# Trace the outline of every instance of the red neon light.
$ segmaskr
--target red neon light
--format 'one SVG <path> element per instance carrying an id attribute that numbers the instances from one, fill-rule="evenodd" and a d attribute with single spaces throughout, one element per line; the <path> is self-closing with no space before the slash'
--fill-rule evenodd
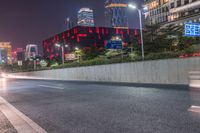
<path id="1" fill-rule="evenodd" d="M 81 37 L 87 37 L 87 34 L 79 34 L 76 36 Z"/>
<path id="2" fill-rule="evenodd" d="M 67 38 L 65 37 L 65 33 L 63 33 L 62 36 L 63 39 Z"/>
<path id="3" fill-rule="evenodd" d="M 119 30 L 120 29 L 116 28 L 116 34 L 119 34 Z"/>
<path id="4" fill-rule="evenodd" d="M 108 41 L 104 40 L 104 46 L 106 46 L 107 42 Z"/>
<path id="5" fill-rule="evenodd" d="M 127 29 L 127 34 L 130 35 L 130 29 Z"/>
<path id="6" fill-rule="evenodd" d="M 89 33 L 93 33 L 92 29 L 89 27 L 89 31 L 88 29 Z"/>
<path id="7" fill-rule="evenodd" d="M 104 36 L 105 33 L 103 27 L 102 29 L 102 33 Z"/>
<path id="8" fill-rule="evenodd" d="M 77 42 L 80 42 L 80 39 L 78 35 L 77 38 Z"/>
<path id="9" fill-rule="evenodd" d="M 138 34 L 138 30 L 136 28 L 134 31 L 134 35 L 137 36 Z"/>
<path id="10" fill-rule="evenodd" d="M 96 33 L 98 33 L 99 35 L 100 31 L 100 30 L 97 26 L 96 29 Z"/>

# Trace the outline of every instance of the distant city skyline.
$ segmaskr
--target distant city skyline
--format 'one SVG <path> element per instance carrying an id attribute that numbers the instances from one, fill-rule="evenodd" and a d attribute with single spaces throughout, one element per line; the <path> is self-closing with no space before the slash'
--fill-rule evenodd
<path id="1" fill-rule="evenodd" d="M 38 0 L 31 1 L 23 0 L 14 1 L 12 0 L 1 0 L 0 5 L 0 15 L 1 19 L 0 24 L 0 41 L 8 41 L 12 42 L 13 48 L 21 47 L 25 48 L 26 45 L 30 43 L 34 43 L 42 45 L 42 40 L 51 36 L 57 33 L 59 33 L 65 30 L 64 19 L 69 16 L 73 21 L 77 21 L 77 13 L 80 8 L 86 7 L 91 8 L 94 12 L 95 25 L 100 26 L 104 26 L 105 20 L 105 9 L 104 5 L 106 0 L 97 1 L 91 0 L 75 0 L 70 2 L 65 0 L 48 0 L 48 4 L 46 1 Z M 130 27 L 138 27 L 138 21 L 137 12 L 128 11 L 128 15 L 129 23 Z M 141 3 L 141 0 L 135 0 L 136 3 Z M 132 2 L 134 0 L 129 0 Z M 43 46 L 39 46 L 40 48 Z"/>

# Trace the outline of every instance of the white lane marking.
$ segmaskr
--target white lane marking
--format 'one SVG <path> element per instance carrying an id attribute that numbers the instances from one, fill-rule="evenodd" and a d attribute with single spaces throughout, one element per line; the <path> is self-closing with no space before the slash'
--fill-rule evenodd
<path id="1" fill-rule="evenodd" d="M 0 97 L 0 110 L 7 118 L 18 132 L 19 133 L 47 133 L 47 131 L 46 131 L 33 121 L 25 115 L 18 110 L 4 99 L 5 98 Z"/>
<path id="2" fill-rule="evenodd" d="M 47 88 L 58 89 L 65 89 L 62 87 L 52 86 L 44 85 L 40 85 L 38 86 Z"/>
<path id="3" fill-rule="evenodd" d="M 195 105 L 191 106 L 188 110 L 188 111 L 198 113 L 200 113 L 200 106 L 193 106 Z"/>

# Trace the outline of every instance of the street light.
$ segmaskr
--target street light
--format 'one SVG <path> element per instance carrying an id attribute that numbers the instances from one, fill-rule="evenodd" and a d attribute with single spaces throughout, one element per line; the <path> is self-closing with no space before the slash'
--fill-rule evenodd
<path id="1" fill-rule="evenodd" d="M 77 47 L 75 47 L 75 50 L 79 50 L 79 48 Z"/>
<path id="2" fill-rule="evenodd" d="M 56 43 L 55 46 L 57 47 L 61 47 L 62 53 L 62 63 L 64 66 L 64 49 L 65 45 L 64 44 L 60 44 Z M 67 45 L 66 45 L 67 47 L 69 46 Z"/>
<path id="3" fill-rule="evenodd" d="M 128 7 L 135 10 L 136 9 L 138 11 L 139 15 L 140 28 L 141 42 L 141 46 L 142 56 L 143 61 L 144 59 L 144 45 L 143 36 L 142 23 L 142 11 L 141 10 L 137 8 L 137 6 L 132 4 L 128 4 Z"/>

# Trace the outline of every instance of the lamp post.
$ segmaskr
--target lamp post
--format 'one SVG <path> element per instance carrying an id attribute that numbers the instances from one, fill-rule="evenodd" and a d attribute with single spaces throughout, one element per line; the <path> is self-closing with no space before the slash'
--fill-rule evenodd
<path id="1" fill-rule="evenodd" d="M 144 56 L 145 58 L 144 53 L 144 43 L 143 36 L 142 23 L 142 11 L 141 10 L 137 8 L 137 6 L 132 4 L 128 4 L 128 7 L 132 9 L 136 9 L 138 11 L 139 15 L 140 31 L 141 41 L 141 45 L 142 57 L 143 61 L 144 60 Z"/>
<path id="2" fill-rule="evenodd" d="M 65 60 L 64 57 L 65 59 L 64 54 L 65 47 L 69 47 L 67 46 L 69 45 L 59 44 L 58 43 L 54 45 L 57 47 L 61 47 L 62 57 L 62 65 L 64 65 L 64 62 Z"/>

